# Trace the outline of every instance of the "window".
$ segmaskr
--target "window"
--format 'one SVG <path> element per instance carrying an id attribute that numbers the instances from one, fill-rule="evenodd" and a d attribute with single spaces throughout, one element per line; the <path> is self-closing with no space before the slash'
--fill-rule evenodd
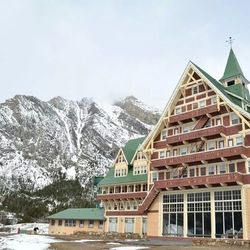
<path id="1" fill-rule="evenodd" d="M 166 156 L 166 152 L 164 151 L 160 151 L 159 154 L 159 158 L 165 158 Z"/>
<path id="2" fill-rule="evenodd" d="M 221 118 L 216 118 L 216 124 L 217 126 L 221 125 Z"/>
<path id="3" fill-rule="evenodd" d="M 248 173 L 250 173 L 250 161 L 248 161 Z"/>
<path id="4" fill-rule="evenodd" d="M 153 172 L 152 175 L 152 182 L 159 180 L 158 179 L 158 173 L 157 172 Z"/>
<path id="5" fill-rule="evenodd" d="M 182 194 L 172 194 L 168 195 L 163 195 L 163 235 L 183 235 L 183 219 L 184 199 L 184 195 Z"/>
<path id="6" fill-rule="evenodd" d="M 195 169 L 193 168 L 191 169 L 189 169 L 189 177 L 195 177 Z"/>
<path id="7" fill-rule="evenodd" d="M 94 226 L 94 221 L 93 220 L 89 220 L 88 228 L 93 228 Z"/>
<path id="8" fill-rule="evenodd" d="M 241 123 L 240 122 L 239 117 L 234 113 L 232 113 L 231 116 L 231 124 L 234 125 Z"/>
<path id="9" fill-rule="evenodd" d="M 233 147 L 234 146 L 233 139 L 228 139 L 228 147 Z"/>
<path id="10" fill-rule="evenodd" d="M 76 220 L 65 220 L 65 226 L 68 227 L 75 227 L 76 225 Z"/>
<path id="11" fill-rule="evenodd" d="M 125 233 L 134 233 L 134 218 L 125 218 Z"/>
<path id="12" fill-rule="evenodd" d="M 168 151 L 170 150 L 166 151 L 166 157 L 170 157 L 170 151 Z"/>
<path id="13" fill-rule="evenodd" d="M 216 191 L 215 194 L 215 217 L 216 233 L 216 237 L 220 237 L 223 236 L 227 238 L 231 238 L 239 232 L 242 231 L 242 227 L 241 194 L 241 190 L 227 190 L 225 191 Z"/>
<path id="14" fill-rule="evenodd" d="M 143 184 L 142 188 L 143 186 L 143 190 L 141 191 L 147 191 L 147 184 Z"/>
<path id="15" fill-rule="evenodd" d="M 62 220 L 58 220 L 58 226 L 62 226 Z"/>
<path id="16" fill-rule="evenodd" d="M 99 229 L 102 229 L 104 224 L 103 221 L 99 221 L 99 227 L 98 225 Z"/>
<path id="17" fill-rule="evenodd" d="M 196 86 L 195 85 L 192 89 L 192 94 L 194 95 L 198 93 L 198 87 Z"/>
<path id="18" fill-rule="evenodd" d="M 181 155 L 186 155 L 187 153 L 187 147 L 182 147 L 181 150 Z"/>
<path id="19" fill-rule="evenodd" d="M 174 169 L 173 168 L 172 174 L 172 178 L 175 178 L 173 179 L 178 178 L 179 178 L 179 172 L 178 168 Z"/>
<path id="20" fill-rule="evenodd" d="M 136 185 L 135 188 L 135 192 L 140 192 L 141 190 L 141 185 Z"/>
<path id="21" fill-rule="evenodd" d="M 218 144 L 219 149 L 220 148 L 224 148 L 224 141 L 219 141 Z"/>
<path id="22" fill-rule="evenodd" d="M 213 104 L 216 104 L 217 102 L 217 96 L 213 96 L 211 99 L 211 103 Z"/>
<path id="23" fill-rule="evenodd" d="M 215 141 L 209 141 L 208 144 L 208 150 L 214 150 L 215 148 Z"/>
<path id="24" fill-rule="evenodd" d="M 126 168 L 122 168 L 122 170 L 120 167 L 119 169 L 115 169 L 115 177 L 117 177 L 126 176 L 127 174 L 127 169 Z"/>
<path id="25" fill-rule="evenodd" d="M 173 156 L 177 156 L 177 149 L 174 149 L 173 152 Z"/>
<path id="26" fill-rule="evenodd" d="M 235 81 L 233 79 L 232 81 L 228 81 L 227 84 L 227 86 L 231 86 L 235 84 Z"/>
<path id="27" fill-rule="evenodd" d="M 51 225 L 54 226 L 55 224 L 55 220 L 51 220 Z"/>
<path id="28" fill-rule="evenodd" d="M 184 125 L 183 128 L 183 133 L 186 133 L 190 131 L 190 126 L 188 125 Z"/>
<path id="29" fill-rule="evenodd" d="M 211 209 L 210 194 L 209 192 L 206 192 L 202 193 L 188 193 L 187 196 L 187 203 L 188 217 L 188 236 L 211 236 Z"/>
<path id="30" fill-rule="evenodd" d="M 79 223 L 79 227 L 83 228 L 84 226 L 84 220 L 80 220 Z"/>
<path id="31" fill-rule="evenodd" d="M 201 167 L 200 170 L 200 174 L 201 176 L 205 176 L 206 174 L 206 167 Z"/>
<path id="32" fill-rule="evenodd" d="M 161 140 L 165 140 L 167 137 L 167 130 L 163 130 L 161 133 Z"/>
<path id="33" fill-rule="evenodd" d="M 211 127 L 212 125 L 211 120 L 208 120 L 206 124 L 205 123 L 205 127 Z"/>
<path id="34" fill-rule="evenodd" d="M 240 137 L 236 137 L 236 145 L 243 145 L 243 141 L 244 141 L 242 136 L 238 136 Z"/>
<path id="35" fill-rule="evenodd" d="M 229 171 L 230 173 L 235 172 L 235 163 L 230 163 L 229 166 Z"/>
<path id="36" fill-rule="evenodd" d="M 179 134 L 179 128 L 175 128 L 174 131 L 175 136 L 176 135 Z"/>
<path id="37" fill-rule="evenodd" d="M 181 112 L 181 107 L 176 107 L 175 112 L 175 114 L 180 114 Z"/>
<path id="38" fill-rule="evenodd" d="M 219 174 L 225 174 L 226 172 L 226 165 L 224 164 L 217 167 L 220 168 L 218 170 Z"/>
<path id="39" fill-rule="evenodd" d="M 203 100 L 199 102 L 199 107 L 202 108 L 206 106 L 206 102 L 207 101 Z"/>
<path id="40" fill-rule="evenodd" d="M 215 166 L 209 166 L 208 169 L 208 174 L 210 175 L 214 175 L 215 173 Z"/>

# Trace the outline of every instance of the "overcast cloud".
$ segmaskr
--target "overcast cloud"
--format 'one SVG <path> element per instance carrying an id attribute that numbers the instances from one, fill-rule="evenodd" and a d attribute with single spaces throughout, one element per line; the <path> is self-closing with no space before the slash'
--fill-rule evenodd
<path id="1" fill-rule="evenodd" d="M 250 37 L 249 33 L 250 27 L 249 15 L 250 1 L 240 1 L 226 0 L 222 1 L 178 0 L 140 0 L 91 0 L 87 1 L 67 0 L 36 0 L 31 1 L 19 0 L 0 0 L 0 80 L 1 86 L 0 101 L 3 102 L 17 94 L 35 95 L 45 101 L 59 95 L 72 100 L 78 100 L 84 97 L 92 97 L 99 102 L 110 103 L 127 95 L 134 95 L 148 104 L 159 108 L 163 108 L 179 79 L 189 60 L 193 61 L 209 73 L 218 78 L 222 75 L 230 48 L 225 41 L 230 36 L 235 37 L 234 49 L 246 77 L 250 78 Z"/>

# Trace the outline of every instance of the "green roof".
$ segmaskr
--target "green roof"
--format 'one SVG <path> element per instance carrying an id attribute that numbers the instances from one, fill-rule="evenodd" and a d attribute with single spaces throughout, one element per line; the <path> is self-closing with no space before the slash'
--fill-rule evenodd
<path id="1" fill-rule="evenodd" d="M 239 76 L 240 75 L 244 77 L 244 75 L 239 64 L 237 59 L 232 49 L 231 48 L 229 55 L 226 66 L 223 76 L 221 79 L 221 81 L 227 79 L 231 77 Z"/>
<path id="2" fill-rule="evenodd" d="M 98 176 L 94 177 L 94 184 L 95 186 L 99 184 L 98 183 L 105 177 L 101 176 Z"/>
<path id="3" fill-rule="evenodd" d="M 234 104 L 242 108 L 241 103 L 241 99 L 236 97 L 236 96 L 230 94 L 230 89 L 229 89 L 223 85 L 218 81 L 212 77 L 206 72 L 198 66 L 193 63 L 198 69 L 213 85 L 226 97 Z"/>
<path id="4" fill-rule="evenodd" d="M 136 152 L 136 151 L 140 145 L 141 144 L 142 144 L 145 138 L 146 137 L 141 137 L 143 138 L 132 139 L 128 141 L 122 149 L 128 162 L 128 164 L 130 164 L 132 159 L 133 159 L 133 157 Z"/>
<path id="5" fill-rule="evenodd" d="M 133 167 L 131 166 L 129 166 L 129 168 L 127 176 L 117 177 L 114 176 L 114 167 L 111 167 L 103 180 L 99 182 L 98 186 L 112 185 L 128 183 L 128 184 L 131 183 L 146 182 L 147 180 L 147 174 L 135 175 L 133 175 Z"/>
<path id="6" fill-rule="evenodd" d="M 49 219 L 72 219 L 91 220 L 104 220 L 104 209 L 98 208 L 70 208 L 65 210 L 64 210 L 55 214 L 53 214 L 47 217 Z"/>

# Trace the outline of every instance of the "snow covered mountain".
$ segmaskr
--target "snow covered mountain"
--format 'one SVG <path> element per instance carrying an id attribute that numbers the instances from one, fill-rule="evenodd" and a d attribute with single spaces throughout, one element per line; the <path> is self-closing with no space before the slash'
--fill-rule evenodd
<path id="1" fill-rule="evenodd" d="M 147 134 L 160 116 L 158 110 L 148 107 L 134 97 L 130 96 L 122 100 L 117 102 L 113 105 L 100 107 L 97 103 L 90 99 L 85 98 L 80 101 L 72 101 L 64 99 L 61 97 L 56 97 L 47 102 L 42 101 L 32 96 L 17 95 L 13 98 L 8 100 L 0 105 L 0 189 L 1 193 L 7 193 L 13 191 L 23 190 L 33 192 L 41 189 L 61 179 L 68 180 L 78 180 L 83 188 L 89 184 L 93 176 L 104 174 L 107 168 L 111 163 L 117 151 L 118 147 L 122 146 L 128 139 L 139 137 Z"/>

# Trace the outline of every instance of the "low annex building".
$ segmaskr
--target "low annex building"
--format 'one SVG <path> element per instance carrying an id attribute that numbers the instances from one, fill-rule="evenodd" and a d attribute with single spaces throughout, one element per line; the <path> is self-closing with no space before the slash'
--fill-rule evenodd
<path id="1" fill-rule="evenodd" d="M 249 82 L 245 77 L 234 53 L 231 49 L 223 76 L 220 80 L 216 80 L 193 62 L 189 62 L 182 76 L 164 110 L 160 119 L 155 127 L 147 137 L 129 141 L 119 152 L 112 167 L 102 181 L 98 183 L 99 191 L 97 197 L 104 209 L 104 215 L 106 219 L 104 232 L 132 233 L 145 234 L 152 237 L 182 237 L 241 238 L 250 240 L 250 98 L 248 87 Z"/>
<path id="2" fill-rule="evenodd" d="M 104 228 L 104 220 L 105 222 L 104 214 L 104 210 L 100 208 L 71 208 L 73 209 L 68 209 L 49 216 L 49 234 L 73 234 L 77 232 L 103 232 Z"/>

